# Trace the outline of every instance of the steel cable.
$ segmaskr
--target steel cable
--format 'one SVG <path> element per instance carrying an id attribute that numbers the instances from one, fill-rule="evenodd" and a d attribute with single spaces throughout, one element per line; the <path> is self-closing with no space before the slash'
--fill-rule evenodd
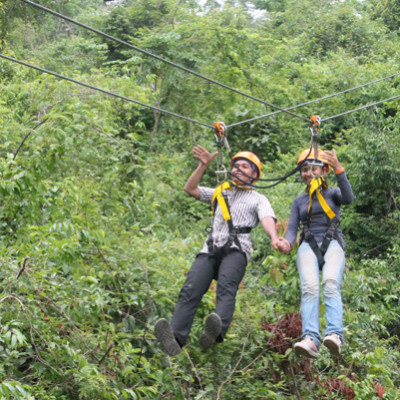
<path id="1" fill-rule="evenodd" d="M 137 104 L 160 112 L 166 114 L 188 121 L 197 124 L 204 126 L 208 128 L 213 128 L 213 126 L 209 124 L 186 117 L 173 112 L 156 107 L 127 97 L 104 89 L 99 88 L 89 84 L 79 81 L 45 69 L 16 59 L 11 57 L 6 56 L 0 53 L 0 57 L 5 59 L 22 65 L 42 72 L 56 77 L 88 88 L 111 96 L 119 98 L 123 100 Z"/>
<path id="2" fill-rule="evenodd" d="M 32 6 L 40 9 L 88 30 L 133 49 L 167 64 L 210 82 L 224 88 L 253 100 L 259 102 L 283 112 L 306 121 L 309 119 L 286 110 L 268 102 L 219 82 L 189 69 L 158 56 L 150 52 L 133 45 L 130 43 L 122 40 L 96 29 L 65 16 L 41 5 L 28 0 L 20 0 Z"/>
<path id="3" fill-rule="evenodd" d="M 358 111 L 375 106 L 376 105 L 386 102 L 396 99 L 400 97 L 400 95 L 396 95 L 396 96 L 391 97 L 377 102 L 368 104 L 357 108 L 340 113 L 326 118 L 322 118 L 321 121 L 322 122 L 334 119 L 338 117 L 352 113 Z"/>
<path id="4" fill-rule="evenodd" d="M 372 81 L 366 83 L 361 85 L 328 95 L 312 100 L 293 106 L 284 109 L 287 111 L 321 101 L 343 94 L 365 87 L 372 84 L 392 78 L 396 76 L 400 75 L 400 71 L 399 73 L 394 74 Z M 278 110 L 273 112 L 256 117 L 229 125 L 226 127 L 229 128 L 250 122 L 277 114 L 279 114 L 281 111 Z"/>

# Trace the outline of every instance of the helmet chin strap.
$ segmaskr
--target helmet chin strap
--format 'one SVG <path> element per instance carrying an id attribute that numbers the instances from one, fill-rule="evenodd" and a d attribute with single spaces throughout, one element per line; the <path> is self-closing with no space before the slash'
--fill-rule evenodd
<path id="1" fill-rule="evenodd" d="M 310 172 L 312 176 L 312 177 L 317 179 L 321 177 L 325 178 L 327 173 L 326 171 L 325 164 L 321 163 L 321 161 L 319 160 L 309 160 L 311 161 L 307 161 L 305 165 L 309 165 L 311 169 Z M 314 173 L 313 168 L 314 167 L 319 167 L 321 168 L 321 172 L 317 173 Z"/>
<path id="2" fill-rule="evenodd" d="M 325 173 L 327 172 L 324 172 L 323 168 L 321 172 L 322 173 L 314 174 L 312 170 L 311 172 L 311 176 L 312 174 L 313 178 L 317 179 L 321 178 L 325 178 L 327 174 Z"/>
<path id="3" fill-rule="evenodd" d="M 235 174 L 231 173 L 231 177 L 237 178 L 235 179 L 241 183 L 236 183 L 234 180 L 233 182 L 235 185 L 236 186 L 240 188 L 247 189 L 248 191 L 249 187 L 254 180 L 255 179 L 250 177 L 248 180 L 248 182 L 243 182 L 242 179 L 238 178 Z"/>

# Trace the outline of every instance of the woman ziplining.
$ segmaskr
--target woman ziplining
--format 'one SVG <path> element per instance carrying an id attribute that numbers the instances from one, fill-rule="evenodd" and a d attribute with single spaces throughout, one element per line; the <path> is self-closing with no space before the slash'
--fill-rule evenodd
<path id="1" fill-rule="evenodd" d="M 345 172 L 337 157 L 335 150 L 329 151 L 323 151 L 316 148 L 306 149 L 299 155 L 297 164 L 301 165 L 300 174 L 303 181 L 306 185 L 306 192 L 295 198 L 292 205 L 287 231 L 279 250 L 284 253 L 289 253 L 293 248 L 297 238 L 297 231 L 302 228 L 296 262 L 301 284 L 301 302 L 302 334 L 301 341 L 294 345 L 294 350 L 299 354 L 311 358 L 317 358 L 321 339 L 319 325 L 319 293 L 320 271 L 322 275 L 322 285 L 326 314 L 326 326 L 324 338 L 322 342 L 332 354 L 339 357 L 344 340 L 343 319 L 343 308 L 340 289 L 345 265 L 344 241 L 343 234 L 338 227 L 340 220 L 340 209 L 342 205 L 349 204 L 353 201 L 353 192 Z M 331 166 L 338 184 L 338 188 L 328 188 L 325 177 Z"/>
<path id="2" fill-rule="evenodd" d="M 284 254 L 291 252 L 297 239 L 297 232 L 301 226 L 300 245 L 297 254 L 296 262 L 301 282 L 301 300 L 302 334 L 301 341 L 294 345 L 294 350 L 299 354 L 311 358 L 317 358 L 321 339 L 319 328 L 319 270 L 322 274 L 322 284 L 326 313 L 326 326 L 323 344 L 328 348 L 332 355 L 339 356 L 344 341 L 343 318 L 343 308 L 340 289 L 345 265 L 345 256 L 344 252 L 345 244 L 343 234 L 339 228 L 341 206 L 352 203 L 354 197 L 351 186 L 344 169 L 339 161 L 335 150 L 325 152 L 318 148 L 318 136 L 322 119 L 314 114 L 310 119 L 311 141 L 310 148 L 303 150 L 297 159 L 297 167 L 291 172 L 300 171 L 300 175 L 306 186 L 306 193 L 295 198 L 293 202 L 285 238 L 279 238 L 276 248 Z M 328 188 L 325 178 L 331 166 L 338 184 L 337 188 Z"/>

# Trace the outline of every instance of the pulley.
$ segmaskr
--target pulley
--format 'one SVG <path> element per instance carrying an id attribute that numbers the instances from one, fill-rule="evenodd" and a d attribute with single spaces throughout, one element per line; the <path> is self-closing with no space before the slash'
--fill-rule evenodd
<path id="1" fill-rule="evenodd" d="M 222 122 L 215 122 L 213 132 L 214 130 L 214 135 L 217 143 L 218 151 L 218 168 L 215 172 L 217 176 L 217 182 L 220 182 L 219 176 L 223 174 L 224 178 L 224 182 L 228 180 L 228 171 L 222 163 L 222 144 L 224 144 L 228 152 L 229 159 L 231 157 L 229 144 L 227 138 L 228 134 L 226 125 Z"/>

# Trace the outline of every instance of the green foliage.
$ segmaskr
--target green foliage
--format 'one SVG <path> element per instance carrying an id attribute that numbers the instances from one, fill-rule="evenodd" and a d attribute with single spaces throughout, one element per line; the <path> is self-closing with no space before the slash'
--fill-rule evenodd
<path id="1" fill-rule="evenodd" d="M 397 0 L 382 0 L 375 2 L 371 2 L 372 16 L 376 19 L 380 20 L 387 26 L 389 30 L 394 31 L 398 31 L 400 27 L 399 13 L 400 11 L 400 2 Z"/>
<path id="2" fill-rule="evenodd" d="M 286 256 L 273 251 L 260 226 L 253 231 L 254 253 L 238 295 L 234 319 L 224 343 L 204 353 L 197 343 L 206 315 L 214 309 L 215 292 L 207 292 L 197 312 L 187 348 L 178 356 L 170 359 L 160 350 L 152 331 L 156 319 L 172 314 L 179 290 L 198 250 L 202 247 L 210 220 L 209 208 L 183 194 L 184 182 L 197 164 L 190 152 L 194 142 L 211 149 L 216 145 L 211 130 L 97 93 L 0 59 L 0 262 L 2 267 L 0 305 L 0 398 L 49 400 L 122 399 L 363 399 L 399 397 L 399 305 L 398 296 L 400 172 L 398 109 L 396 101 L 327 121 L 321 126 L 320 145 L 336 149 L 351 181 L 356 198 L 353 204 L 343 209 L 341 226 L 347 237 L 347 265 L 343 288 L 346 343 L 340 360 L 333 360 L 324 348 L 319 359 L 311 363 L 300 359 L 290 349 L 297 336 L 281 328 L 288 315 L 297 315 L 300 299 L 299 280 L 295 265 L 295 251 Z M 42 4 L 218 81 L 283 108 L 342 91 L 398 71 L 400 41 L 396 35 L 396 2 L 365 2 L 253 1 L 206 2 L 203 6 L 194 1 L 129 1 L 111 8 L 99 0 L 58 2 L 45 0 Z M 224 89 L 19 2 L 0 2 L 1 52 L 94 85 L 211 124 L 219 119 L 229 124 L 270 113 L 276 109 Z M 247 148 L 262 157 L 264 178 L 282 176 L 295 166 L 297 153 L 309 145 L 308 123 L 283 113 L 230 128 L 228 138 L 233 152 Z M 292 110 L 299 115 L 329 117 L 368 103 L 397 95 L 398 80 L 393 79 Z M 283 235 L 292 199 L 304 189 L 296 176 L 265 192 L 278 216 L 279 233 Z M 204 185 L 215 185 L 214 164 L 203 178 Z M 251 12 L 252 6 L 267 12 L 259 17 Z M 230 165 L 225 152 L 223 162 Z"/>
<path id="3" fill-rule="evenodd" d="M 398 241 L 400 216 L 398 202 L 400 195 L 400 173 L 399 133 L 397 125 L 392 123 L 392 119 L 383 109 L 382 115 L 368 117 L 351 131 L 353 145 L 346 151 L 350 162 L 350 174 L 356 199 L 351 207 L 351 212 L 344 218 L 343 225 L 350 236 L 350 247 L 355 248 L 363 255 L 373 256 L 380 253 Z M 357 225 L 352 221 L 358 220 Z"/>

